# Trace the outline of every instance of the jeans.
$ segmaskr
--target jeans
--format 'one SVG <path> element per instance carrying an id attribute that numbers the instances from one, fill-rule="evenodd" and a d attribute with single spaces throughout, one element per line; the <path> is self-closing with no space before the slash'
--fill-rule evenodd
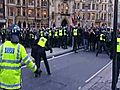
<path id="1" fill-rule="evenodd" d="M 86 51 L 89 47 L 88 39 L 84 39 L 84 48 Z"/>

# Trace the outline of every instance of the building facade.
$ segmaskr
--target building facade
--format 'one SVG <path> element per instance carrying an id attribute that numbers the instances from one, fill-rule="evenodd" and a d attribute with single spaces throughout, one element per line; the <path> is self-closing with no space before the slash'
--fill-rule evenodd
<path id="1" fill-rule="evenodd" d="M 74 2 L 74 0 L 50 0 L 50 5 L 49 10 L 50 8 L 49 12 L 50 10 L 49 14 L 50 20 L 49 25 L 55 27 L 53 26 L 59 27 L 60 26 L 71 25 L 72 23 L 72 19 L 70 18 L 74 17 L 74 8 L 73 10 L 74 6 L 73 8 Z"/>
<path id="2" fill-rule="evenodd" d="M 47 0 L 4 0 L 5 2 L 5 17 L 7 21 L 6 22 L 6 27 L 8 27 L 12 24 L 17 24 L 22 28 L 40 28 L 44 26 L 44 27 L 48 27 L 49 25 L 49 12 L 48 14 L 49 10 L 49 1 Z"/>
<path id="3" fill-rule="evenodd" d="M 5 11 L 4 7 L 5 9 L 4 4 L 4 0 L 0 0 L 0 28 L 2 28 L 5 24 L 6 23 L 5 16 Z"/>
<path id="4" fill-rule="evenodd" d="M 113 7 L 112 0 L 51 0 L 50 3 L 51 1 L 50 8 L 50 14 L 49 14 L 51 18 L 50 17 L 50 22 L 49 24 L 53 26 L 54 26 L 54 24 L 57 26 L 62 26 L 60 25 L 64 26 L 66 22 L 66 25 L 76 25 L 80 24 L 82 26 L 86 26 L 99 25 L 106 24 L 107 26 L 111 26 L 111 23 L 113 15 Z"/>
<path id="5" fill-rule="evenodd" d="M 120 1 L 118 1 L 118 23 L 120 23 Z"/>

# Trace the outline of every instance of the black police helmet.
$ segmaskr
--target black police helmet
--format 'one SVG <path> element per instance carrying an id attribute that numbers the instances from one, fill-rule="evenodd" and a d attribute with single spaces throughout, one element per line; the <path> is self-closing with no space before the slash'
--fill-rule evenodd
<path id="1" fill-rule="evenodd" d="M 14 43 L 18 43 L 19 41 L 20 28 L 18 25 L 14 24 L 9 27 L 10 33 L 10 40 Z"/>

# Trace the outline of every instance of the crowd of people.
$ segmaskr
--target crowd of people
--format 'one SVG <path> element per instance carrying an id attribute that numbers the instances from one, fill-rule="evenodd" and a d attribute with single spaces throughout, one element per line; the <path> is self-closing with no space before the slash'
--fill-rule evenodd
<path id="1" fill-rule="evenodd" d="M 102 33 L 104 34 L 106 38 L 105 42 L 106 42 L 107 49 L 110 49 L 110 45 L 112 37 L 112 30 L 109 28 L 103 26 L 99 27 L 97 27 L 83 28 L 78 26 L 75 26 L 71 27 L 62 27 L 46 28 L 42 28 L 38 30 L 32 29 L 34 30 L 26 29 L 22 29 L 20 32 L 20 37 L 19 35 L 20 41 L 20 43 L 24 45 L 25 47 L 29 47 L 31 48 L 34 44 L 34 40 L 38 37 L 40 37 L 46 35 L 48 36 L 49 43 L 53 49 L 55 47 L 66 49 L 69 47 L 73 47 L 73 51 L 74 49 L 76 53 L 76 50 L 82 47 L 83 47 L 85 51 L 93 51 L 93 52 L 97 50 L 98 50 L 99 43 L 100 39 L 100 34 Z M 5 40 L 6 35 L 7 37 L 7 33 L 6 31 L 8 30 L 1 30 L 0 34 L 2 38 L 1 39 L 3 43 Z"/>

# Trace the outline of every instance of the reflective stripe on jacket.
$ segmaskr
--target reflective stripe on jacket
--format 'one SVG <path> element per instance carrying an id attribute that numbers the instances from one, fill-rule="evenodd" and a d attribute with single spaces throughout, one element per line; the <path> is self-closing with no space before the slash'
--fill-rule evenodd
<path id="1" fill-rule="evenodd" d="M 45 45 L 47 41 L 47 39 L 43 37 L 42 36 L 39 40 L 38 45 L 42 46 L 40 47 L 45 47 Z"/>
<path id="2" fill-rule="evenodd" d="M 44 31 L 40 31 L 40 36 L 44 36 Z"/>
<path id="3" fill-rule="evenodd" d="M 22 60 L 33 72 L 35 72 L 37 68 L 35 64 L 33 63 L 31 58 L 27 55 L 25 48 L 20 44 L 14 44 L 10 42 L 12 41 L 6 41 L 5 43 L 0 46 L 0 88 L 9 89 L 19 89 L 21 86 L 21 64 Z"/>
<path id="4" fill-rule="evenodd" d="M 49 32 L 49 36 L 52 36 L 52 33 L 50 29 Z"/>
<path id="5" fill-rule="evenodd" d="M 66 36 L 67 35 L 66 30 L 65 28 L 64 30 L 64 35 Z"/>
<path id="6" fill-rule="evenodd" d="M 58 37 L 58 31 L 55 31 L 54 36 L 57 37 Z"/>
<path id="7" fill-rule="evenodd" d="M 100 34 L 100 39 L 101 41 L 105 41 L 105 38 L 102 37 L 106 36 L 104 34 Z"/>
<path id="8" fill-rule="evenodd" d="M 117 52 L 120 52 L 120 38 L 117 38 Z"/>
<path id="9" fill-rule="evenodd" d="M 73 35 L 76 36 L 77 36 L 77 29 L 73 29 Z"/>
<path id="10" fill-rule="evenodd" d="M 63 36 L 62 30 L 59 30 L 59 36 Z"/>

